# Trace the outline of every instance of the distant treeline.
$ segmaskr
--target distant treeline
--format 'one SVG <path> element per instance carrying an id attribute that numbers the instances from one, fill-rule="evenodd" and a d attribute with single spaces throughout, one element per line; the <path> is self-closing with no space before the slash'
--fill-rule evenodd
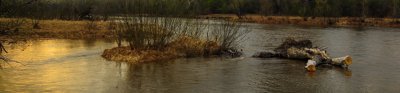
<path id="1" fill-rule="evenodd" d="M 51 18 L 75 20 L 91 18 L 93 16 L 100 17 L 106 19 L 110 16 L 118 16 L 128 14 L 134 15 L 137 14 L 145 14 L 155 16 L 180 16 L 214 14 L 235 14 L 239 16 L 250 14 L 255 14 L 279 16 L 293 16 L 316 17 L 396 17 L 400 17 L 400 8 L 399 10 L 400 0 L 0 0 L 0 16 L 7 17 L 22 17 L 45 18 Z"/>

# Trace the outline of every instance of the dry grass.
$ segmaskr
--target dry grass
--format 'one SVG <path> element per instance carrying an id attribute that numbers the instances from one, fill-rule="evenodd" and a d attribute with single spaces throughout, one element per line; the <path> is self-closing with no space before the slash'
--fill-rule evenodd
<path id="1" fill-rule="evenodd" d="M 55 20 L 40 20 L 39 27 L 40 25 L 40 29 L 34 29 L 30 19 L 23 19 L 21 20 L 25 20 L 21 27 L 19 29 L 20 31 L 16 34 L 22 37 L 31 38 L 104 38 L 111 37 L 111 33 L 112 32 L 107 29 L 108 25 L 108 22 L 102 21 L 97 21 L 93 22 L 98 26 L 96 26 L 97 28 L 91 31 L 88 30 L 86 26 L 89 22 L 90 21 L 85 21 Z M 0 21 L 5 21 L 10 20 L 10 18 L 0 18 Z"/>
<path id="2" fill-rule="evenodd" d="M 182 55 L 186 57 L 207 56 L 217 54 L 220 48 L 220 45 L 217 44 L 217 42 L 211 41 L 207 41 L 194 38 L 190 37 L 187 37 L 183 36 L 185 37 L 180 37 L 174 41 L 169 44 L 167 48 L 170 50 L 175 50 Z"/>
<path id="3" fill-rule="evenodd" d="M 136 63 L 146 62 L 150 62 L 162 60 L 168 60 L 183 57 L 189 57 L 206 56 L 215 54 L 219 51 L 219 47 L 216 42 L 204 41 L 202 40 L 189 37 L 180 37 L 174 41 L 170 43 L 169 43 L 167 47 L 161 50 L 148 49 L 140 50 L 133 50 L 129 47 L 118 47 L 110 49 L 106 49 L 101 56 L 108 60 L 123 62 Z"/>
<path id="4" fill-rule="evenodd" d="M 102 57 L 106 58 L 106 59 L 114 61 L 127 62 L 134 63 L 147 62 L 160 60 L 164 60 L 171 59 L 179 57 L 179 56 L 175 51 L 167 50 L 159 51 L 161 50 L 133 50 L 129 47 L 115 47 L 117 48 L 107 49 L 103 52 Z"/>
<path id="5" fill-rule="evenodd" d="M 235 20 L 239 20 L 243 22 L 257 23 L 268 24 L 294 24 L 299 25 L 320 26 L 326 26 L 330 25 L 337 26 L 369 26 L 390 27 L 400 27 L 400 19 L 392 18 L 365 18 L 363 21 L 361 18 L 355 17 L 342 17 L 338 18 L 326 17 L 310 17 L 290 16 L 265 16 L 253 14 L 249 14 L 243 17 L 243 19 L 239 19 L 236 15 L 232 14 L 212 14 L 210 15 L 206 15 L 200 16 L 200 18 L 209 19 L 224 19 Z"/>

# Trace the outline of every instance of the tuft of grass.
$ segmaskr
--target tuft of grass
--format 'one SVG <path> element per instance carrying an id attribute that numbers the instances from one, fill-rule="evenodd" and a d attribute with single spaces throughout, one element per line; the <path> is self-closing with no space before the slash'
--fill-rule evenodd
<path id="1" fill-rule="evenodd" d="M 160 60 L 164 60 L 171 59 L 179 57 L 176 53 L 177 52 L 166 50 L 162 51 L 156 50 L 133 50 L 129 47 L 115 47 L 117 48 L 107 49 L 103 52 L 102 57 L 103 57 L 109 60 L 124 62 L 136 63 L 147 62 L 155 61 Z"/>
<path id="2" fill-rule="evenodd" d="M 204 56 L 208 56 L 218 54 L 218 52 L 220 49 L 220 45 L 216 44 L 218 43 L 214 41 L 207 41 L 196 38 L 186 36 L 182 36 L 177 39 L 169 44 L 167 48 L 170 50 L 175 50 L 182 55 L 186 57 L 193 57 Z"/>
<path id="3" fill-rule="evenodd" d="M 113 49 L 106 49 L 101 56 L 108 60 L 124 62 L 137 63 L 145 62 L 149 62 L 163 60 L 168 60 L 183 57 L 193 57 L 204 56 L 208 56 L 216 54 L 219 50 L 220 46 L 215 42 L 207 41 L 190 37 L 183 36 L 170 43 L 168 43 L 166 47 L 160 50 L 156 49 L 131 49 L 129 46 L 112 48 Z"/>

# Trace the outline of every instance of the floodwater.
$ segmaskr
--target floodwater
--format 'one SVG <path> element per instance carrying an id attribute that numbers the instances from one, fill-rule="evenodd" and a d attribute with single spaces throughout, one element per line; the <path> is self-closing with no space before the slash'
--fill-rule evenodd
<path id="1" fill-rule="evenodd" d="M 202 93 L 213 92 L 220 92 L 229 93 L 234 92 L 241 93 L 264 92 L 298 92 L 307 93 L 312 92 L 333 93 L 357 93 L 361 92 L 384 93 L 398 93 L 400 89 L 400 29 L 388 28 L 342 28 L 330 27 L 326 28 L 316 27 L 306 27 L 271 25 L 249 24 L 251 31 L 242 42 L 241 47 L 245 53 L 244 57 L 231 59 L 227 58 L 185 58 L 162 62 L 155 62 L 139 64 L 134 65 L 130 64 L 107 61 L 100 56 L 103 50 L 109 48 L 117 46 L 112 42 L 105 40 L 40 40 L 30 41 L 26 44 L 15 46 L 7 46 L 9 53 L 5 55 L 22 63 L 11 63 L 4 69 L 0 71 L 0 93 L 30 92 L 73 93 L 96 93 L 103 92 L 107 93 L 124 92 L 153 93 L 161 92 L 174 93 L 179 93 L 198 92 Z M 287 37 L 293 37 L 307 39 L 311 39 L 318 47 L 327 47 L 328 53 L 334 57 L 338 57 L 349 55 L 353 56 L 353 65 L 347 70 L 335 67 L 319 67 L 316 73 L 309 73 L 304 70 L 305 63 L 301 61 L 271 58 L 267 59 L 251 58 L 250 56 L 258 51 L 270 50 L 282 42 Z"/>

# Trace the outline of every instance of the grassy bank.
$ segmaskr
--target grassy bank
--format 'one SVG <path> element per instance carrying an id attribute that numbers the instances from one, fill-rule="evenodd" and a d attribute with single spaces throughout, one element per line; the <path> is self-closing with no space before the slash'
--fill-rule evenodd
<path id="1" fill-rule="evenodd" d="M 0 37 L 3 38 L 27 38 L 31 39 L 36 38 L 53 38 L 74 39 L 79 39 L 100 38 L 108 38 L 112 37 L 112 33 L 109 29 L 108 22 L 102 21 L 82 21 L 60 20 L 37 20 L 39 21 L 38 26 L 39 27 L 35 28 L 31 19 L 18 19 L 4 18 L 0 18 L 0 22 L 4 24 L 12 24 L 19 25 L 16 27 L 2 27 L 2 29 L 0 29 L 1 34 Z M 20 21 L 18 22 L 13 22 L 15 21 Z"/>
<path id="2" fill-rule="evenodd" d="M 252 15 L 250 14 L 242 17 L 242 19 L 238 19 L 240 18 L 235 15 L 231 14 L 213 14 L 209 15 L 205 15 L 199 17 L 205 19 L 228 19 L 239 20 L 243 22 L 257 23 L 264 24 L 293 24 L 297 25 L 314 26 L 343 26 L 347 27 L 348 26 L 352 27 L 357 26 L 367 26 L 386 27 L 400 27 L 400 19 L 392 18 L 364 18 L 364 19 L 356 17 L 334 17 L 336 18 L 330 17 L 309 17 L 289 16 L 272 16 Z"/>
<path id="3" fill-rule="evenodd" d="M 112 38 L 113 36 L 110 26 L 109 22 L 103 21 L 83 21 L 61 20 L 37 20 L 40 22 L 38 24 L 39 28 L 34 28 L 32 21 L 32 19 L 28 19 L 24 18 L 22 19 L 0 18 L 0 22 L 4 23 L 15 20 L 21 21 L 18 28 L 4 28 L 0 29 L 0 38 L 52 38 L 75 39 L 79 39 L 102 38 Z M 389 27 L 400 27 L 400 19 L 384 18 L 364 18 L 366 19 L 345 17 L 338 18 L 308 17 L 282 16 L 271 16 L 251 15 L 247 15 L 240 19 L 235 15 L 231 14 L 213 14 L 209 15 L 204 15 L 199 17 L 205 19 L 227 19 L 239 20 L 243 22 L 257 23 L 266 24 L 290 24 L 310 26 L 366 26 Z"/>

